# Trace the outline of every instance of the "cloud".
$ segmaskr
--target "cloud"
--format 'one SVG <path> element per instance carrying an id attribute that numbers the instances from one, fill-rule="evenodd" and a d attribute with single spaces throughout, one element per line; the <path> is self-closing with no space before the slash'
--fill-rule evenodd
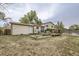
<path id="1" fill-rule="evenodd" d="M 12 5 L 8 7 L 9 14 L 7 15 L 14 19 L 14 21 L 18 21 L 18 19 L 31 10 L 35 10 L 36 11 L 39 18 L 43 20 L 47 20 L 45 19 L 49 18 L 55 14 L 56 6 L 57 8 L 58 4 L 45 4 L 47 3 L 43 4 L 39 3 L 41 4 L 35 4 L 31 3 L 33 4 L 12 4 Z"/>
<path id="2" fill-rule="evenodd" d="M 28 4 L 29 11 L 30 10 L 36 10 L 37 13 L 39 18 L 42 18 L 40 19 L 45 20 L 56 14 L 56 10 L 59 5 L 60 4 L 52 4 L 46 3 L 48 4 L 45 3 L 43 4 Z"/>
<path id="3" fill-rule="evenodd" d="M 15 3 L 17 4 L 13 3 L 15 4 L 9 4 L 11 5 L 7 6 L 8 12 L 9 10 L 8 16 L 12 18 L 14 21 L 18 21 L 25 13 L 26 15 L 28 11 L 29 12 L 31 10 L 35 10 L 37 13 L 38 17 L 44 21 L 53 21 L 51 22 L 63 21 L 64 25 L 67 27 L 73 24 L 79 24 L 79 4 L 71 4 L 73 3 L 65 4 L 67 3 L 63 4 L 59 4 L 55 3 L 54 4 L 50 3 L 30 3 L 24 4 L 26 3 L 19 3 L 21 4 Z"/>

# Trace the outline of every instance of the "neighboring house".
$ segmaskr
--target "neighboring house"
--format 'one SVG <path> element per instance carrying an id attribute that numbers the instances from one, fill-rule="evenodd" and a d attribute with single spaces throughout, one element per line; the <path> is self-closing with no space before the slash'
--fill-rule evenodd
<path id="1" fill-rule="evenodd" d="M 55 29 L 56 28 L 54 24 L 51 22 L 46 22 L 48 23 L 43 23 L 44 29 L 44 30 L 49 29 Z"/>

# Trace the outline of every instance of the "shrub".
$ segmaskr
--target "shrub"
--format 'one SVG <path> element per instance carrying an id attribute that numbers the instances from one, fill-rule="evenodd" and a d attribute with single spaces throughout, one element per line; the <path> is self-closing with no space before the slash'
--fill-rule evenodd
<path id="1" fill-rule="evenodd" d="M 52 29 L 46 29 L 45 32 L 50 31 L 48 32 L 52 32 Z"/>
<path id="2" fill-rule="evenodd" d="M 0 35 L 4 34 L 3 33 L 2 29 L 0 29 Z"/>
<path id="3" fill-rule="evenodd" d="M 10 35 L 11 33 L 11 29 L 5 29 L 4 31 L 4 35 Z"/>

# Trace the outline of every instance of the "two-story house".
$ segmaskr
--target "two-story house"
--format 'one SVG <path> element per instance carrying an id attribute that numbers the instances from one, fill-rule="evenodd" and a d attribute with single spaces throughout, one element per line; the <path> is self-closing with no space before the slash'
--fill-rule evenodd
<path id="1" fill-rule="evenodd" d="M 44 30 L 51 29 L 55 29 L 56 28 L 54 24 L 51 22 L 46 22 L 48 23 L 43 23 L 44 29 Z"/>

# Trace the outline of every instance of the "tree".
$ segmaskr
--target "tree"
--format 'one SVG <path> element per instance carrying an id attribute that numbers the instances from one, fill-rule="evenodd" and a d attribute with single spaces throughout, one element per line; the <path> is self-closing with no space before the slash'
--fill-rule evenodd
<path id="1" fill-rule="evenodd" d="M 36 20 L 36 24 L 37 24 L 41 25 L 42 23 L 41 19 L 37 19 L 39 20 Z"/>
<path id="2" fill-rule="evenodd" d="M 62 33 L 64 29 L 64 27 L 63 23 L 58 21 L 56 27 L 57 25 L 57 29 L 61 31 Z"/>
<path id="3" fill-rule="evenodd" d="M 72 25 L 68 28 L 71 30 L 79 30 L 79 25 L 75 24 L 73 25 Z"/>
<path id="4" fill-rule="evenodd" d="M 21 18 L 20 21 L 21 23 L 30 24 L 41 24 L 42 23 L 40 18 L 39 20 L 36 12 L 36 11 L 31 10 L 31 11 L 26 14 L 28 15 L 23 15 L 25 16 Z"/>
<path id="5" fill-rule="evenodd" d="M 4 21 L 5 16 L 6 15 L 2 12 L 0 12 L 0 19 L 3 19 Z"/>
<path id="6" fill-rule="evenodd" d="M 62 31 L 64 29 L 64 25 L 61 21 L 60 23 L 60 27 Z"/>
<path id="7" fill-rule="evenodd" d="M 3 21 L 3 27 L 7 27 L 10 22 L 12 22 L 11 18 L 7 17 L 6 16 L 4 12 L 0 12 L 0 21 Z"/>
<path id="8" fill-rule="evenodd" d="M 29 24 L 30 22 L 27 16 L 28 15 L 23 15 L 25 16 L 21 18 L 20 21 L 22 23 Z"/>
<path id="9" fill-rule="evenodd" d="M 12 22 L 13 20 L 11 20 L 11 18 L 8 17 L 6 19 L 5 17 L 9 12 L 8 9 L 7 9 L 9 6 L 13 5 L 14 3 L 0 3 L 0 10 L 2 10 L 0 11 L 0 18 L 1 20 L 5 20 L 6 21 L 7 20 L 8 21 L 7 19 L 11 20 Z M 2 13 L 1 11 L 3 11 Z M 6 12 L 5 12 L 6 11 Z M 4 12 L 5 12 L 5 13 Z M 6 15 L 5 15 L 6 14 Z"/>

